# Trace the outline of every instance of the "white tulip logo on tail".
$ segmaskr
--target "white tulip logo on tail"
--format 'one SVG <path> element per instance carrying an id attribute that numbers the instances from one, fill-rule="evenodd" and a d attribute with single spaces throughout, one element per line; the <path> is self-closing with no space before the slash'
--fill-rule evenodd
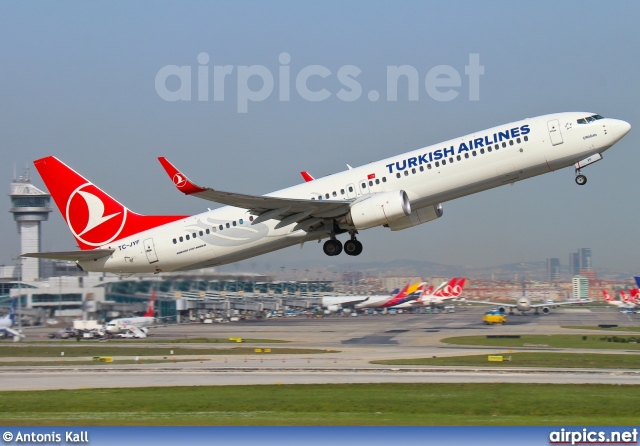
<path id="1" fill-rule="evenodd" d="M 114 240 L 121 232 L 125 224 L 128 210 L 102 192 L 91 183 L 87 183 L 77 188 L 70 196 L 66 208 L 66 220 L 74 236 L 83 243 L 90 246 L 101 246 Z"/>

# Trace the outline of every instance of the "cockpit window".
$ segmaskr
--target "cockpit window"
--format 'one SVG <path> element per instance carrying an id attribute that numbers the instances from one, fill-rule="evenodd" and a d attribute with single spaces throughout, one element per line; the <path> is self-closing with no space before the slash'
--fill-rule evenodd
<path id="1" fill-rule="evenodd" d="M 593 115 L 588 117 L 579 119 L 577 121 L 578 124 L 585 124 L 593 122 L 597 120 L 604 119 L 601 115 Z"/>

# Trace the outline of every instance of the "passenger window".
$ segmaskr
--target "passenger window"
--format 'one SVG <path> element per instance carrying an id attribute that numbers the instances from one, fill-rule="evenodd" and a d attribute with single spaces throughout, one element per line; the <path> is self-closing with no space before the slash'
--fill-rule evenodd
<path id="1" fill-rule="evenodd" d="M 353 192 L 353 187 L 351 186 L 347 189 L 349 189 L 349 192 Z"/>
<path id="2" fill-rule="evenodd" d="M 469 158 L 469 154 L 467 153 L 464 154 L 466 160 L 467 159 Z"/>
<path id="3" fill-rule="evenodd" d="M 219 225 L 219 230 L 223 231 L 221 230 L 223 230 L 223 225 Z"/>
<path id="4" fill-rule="evenodd" d="M 472 154 L 474 157 L 478 155 L 477 154 L 475 150 L 472 152 Z"/>
<path id="5" fill-rule="evenodd" d="M 398 172 L 396 175 L 397 178 L 401 178 L 401 174 Z"/>
<path id="6" fill-rule="evenodd" d="M 414 168 L 412 168 L 412 174 L 415 174 L 416 173 L 416 169 Z"/>
<path id="7" fill-rule="evenodd" d="M 173 244 L 177 244 L 177 241 L 174 237 L 173 242 Z"/>
<path id="8" fill-rule="evenodd" d="M 429 169 L 429 171 L 432 167 L 430 163 L 428 164 L 427 165 L 427 169 Z"/>
<path id="9" fill-rule="evenodd" d="M 230 223 L 226 223 L 226 228 L 230 228 Z"/>
<path id="10" fill-rule="evenodd" d="M 336 191 L 333 191 L 332 193 L 333 197 L 337 197 L 337 195 Z"/>
<path id="11" fill-rule="evenodd" d="M 378 179 L 376 179 L 375 182 L 376 185 L 379 185 L 380 184 L 380 180 Z"/>
<path id="12" fill-rule="evenodd" d="M 180 243 L 181 242 L 183 242 L 183 238 L 181 235 L 179 238 Z"/>
<path id="13" fill-rule="evenodd" d="M 197 238 L 197 234 L 194 232 L 192 235 L 194 239 Z"/>
<path id="14" fill-rule="evenodd" d="M 385 176 L 384 178 L 383 176 L 382 181 L 382 182 L 386 182 L 387 181 Z"/>
<path id="15" fill-rule="evenodd" d="M 325 196 L 326 199 L 329 199 L 330 197 L 329 193 L 326 193 Z"/>
<path id="16" fill-rule="evenodd" d="M 518 144 L 522 143 L 521 142 L 521 138 L 518 137 L 516 141 L 517 141 Z"/>
<path id="17" fill-rule="evenodd" d="M 207 228 L 205 232 L 207 233 L 205 234 L 210 234 L 210 230 Z"/>
<path id="18" fill-rule="evenodd" d="M 187 234 L 185 238 L 187 239 L 185 240 L 190 240 L 190 236 L 188 235 Z"/>
<path id="19" fill-rule="evenodd" d="M 239 224 L 242 225 L 243 223 L 243 219 L 239 219 Z"/>
<path id="20" fill-rule="evenodd" d="M 203 233 L 203 231 L 199 231 L 199 235 L 201 236 L 205 235 Z"/>
<path id="21" fill-rule="evenodd" d="M 524 141 L 527 142 L 528 140 L 528 136 L 524 136 Z"/>
<path id="22" fill-rule="evenodd" d="M 421 165 L 419 168 L 420 172 L 424 172 L 424 166 Z"/>
<path id="23" fill-rule="evenodd" d="M 371 179 L 369 182 L 369 186 L 373 186 L 373 182 Z"/>
<path id="24" fill-rule="evenodd" d="M 450 163 L 453 163 L 454 161 L 453 157 L 450 157 L 449 160 Z"/>
<path id="25" fill-rule="evenodd" d="M 344 195 L 345 194 L 345 190 L 343 189 L 341 189 L 341 194 Z"/>
<path id="26" fill-rule="evenodd" d="M 437 160 L 435 163 L 435 167 L 439 167 L 439 163 Z"/>
<path id="27" fill-rule="evenodd" d="M 457 160 L 460 161 L 461 161 L 461 155 L 457 155 Z"/>
<path id="28" fill-rule="evenodd" d="M 499 150 L 499 145 L 497 144 L 495 144 L 494 148 L 495 150 Z"/>
<path id="29" fill-rule="evenodd" d="M 250 221 L 253 221 L 254 219 L 254 217 L 252 216 L 250 216 Z"/>
<path id="30" fill-rule="evenodd" d="M 480 154 L 484 154 L 485 152 L 485 151 L 482 147 L 480 150 Z"/>
<path id="31" fill-rule="evenodd" d="M 366 183 L 362 183 L 362 189 L 366 189 Z"/>
<path id="32" fill-rule="evenodd" d="M 487 149 L 488 152 L 491 152 L 492 150 L 491 146 L 488 146 Z"/>
<path id="33" fill-rule="evenodd" d="M 409 175 L 409 171 L 407 170 L 405 170 L 404 173 L 405 176 L 408 176 Z"/>
<path id="34" fill-rule="evenodd" d="M 442 163 L 443 166 L 446 165 L 446 159 L 445 161 L 443 158 Z"/>
<path id="35" fill-rule="evenodd" d="M 515 145 L 514 144 L 513 140 L 509 140 L 509 145 L 511 146 Z"/>
<path id="36" fill-rule="evenodd" d="M 507 146 L 506 142 L 502 142 L 502 147 L 505 148 L 506 148 L 506 144 Z"/>

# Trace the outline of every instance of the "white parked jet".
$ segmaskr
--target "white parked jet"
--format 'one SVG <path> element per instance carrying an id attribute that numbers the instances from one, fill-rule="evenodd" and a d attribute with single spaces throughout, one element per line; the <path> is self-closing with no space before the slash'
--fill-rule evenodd
<path id="1" fill-rule="evenodd" d="M 153 325 L 155 321 L 154 312 L 155 292 L 153 292 L 146 312 L 142 317 L 119 318 L 113 319 L 106 324 L 105 329 L 110 334 L 118 334 L 128 332 L 139 338 L 144 338 L 147 336 L 148 328 Z"/>
<path id="2" fill-rule="evenodd" d="M 14 298 L 9 309 L 9 313 L 4 317 L 0 319 L 0 334 L 4 335 L 8 335 L 13 336 L 14 340 L 18 340 L 24 337 L 20 332 L 12 328 L 15 323 L 17 304 L 17 299 L 19 298 Z"/>
<path id="3" fill-rule="evenodd" d="M 359 255 L 364 246 L 355 238 L 359 231 L 377 226 L 383 226 L 395 231 L 419 225 L 443 216 L 441 203 L 573 165 L 578 185 L 587 183 L 582 168 L 601 159 L 603 153 L 628 133 L 631 124 L 591 113 L 569 112 L 541 116 L 498 126 L 321 178 L 262 196 L 233 193 L 197 186 L 163 157 L 160 161 L 180 192 L 206 200 L 228 205 L 193 216 L 144 216 L 131 211 L 57 159 L 51 156 L 34 161 L 37 168 L 82 251 L 23 254 L 29 257 L 51 258 L 75 261 L 82 270 L 125 274 L 188 270 L 231 263 L 312 240 L 329 239 L 323 244 L 326 255 L 339 255 L 344 245 L 335 237 L 346 232 L 350 235 L 343 248 L 348 255 Z"/>
<path id="4" fill-rule="evenodd" d="M 509 314 L 513 314 L 515 309 L 522 314 L 526 314 L 529 310 L 534 310 L 537 315 L 541 310 L 543 314 L 548 314 L 551 310 L 551 308 L 567 305 L 578 305 L 591 302 L 591 300 L 587 299 L 568 301 L 550 303 L 532 304 L 529 298 L 523 296 L 517 299 L 516 303 L 512 303 L 500 304 L 496 302 L 486 301 L 481 301 L 467 300 L 465 302 L 496 306 L 499 310 L 499 311 L 504 313 L 508 308 Z"/>

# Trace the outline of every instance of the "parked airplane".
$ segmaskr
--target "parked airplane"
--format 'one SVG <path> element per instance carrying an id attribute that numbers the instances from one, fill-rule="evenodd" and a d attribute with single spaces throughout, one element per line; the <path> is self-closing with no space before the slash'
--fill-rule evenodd
<path id="1" fill-rule="evenodd" d="M 441 203 L 573 165 L 577 184 L 584 185 L 587 181 L 580 169 L 602 159 L 602 154 L 630 131 L 630 123 L 590 113 L 567 112 L 541 116 L 499 126 L 300 184 L 262 196 L 226 192 L 196 185 L 162 156 L 159 160 L 179 191 L 205 200 L 228 205 L 196 215 L 144 216 L 131 211 L 53 156 L 42 158 L 34 163 L 82 251 L 22 254 L 28 257 L 49 258 L 75 261 L 82 270 L 124 274 L 190 270 L 235 262 L 308 241 L 328 239 L 323 246 L 324 253 L 331 256 L 340 254 L 344 246 L 335 236 L 345 233 L 350 234 L 343 250 L 349 255 L 360 255 L 364 246 L 355 236 L 362 230 L 382 225 L 396 232 L 442 217 Z"/>
<path id="2" fill-rule="evenodd" d="M 421 296 L 414 300 L 397 305 L 393 307 L 398 309 L 411 308 L 418 308 L 424 306 L 439 306 L 450 300 L 458 299 L 460 296 L 466 282 L 466 278 L 459 279 L 453 278 L 448 282 L 444 282 L 434 291 L 432 287 L 424 291 Z"/>
<path id="3" fill-rule="evenodd" d="M 374 308 L 387 308 L 392 307 L 401 303 L 410 301 L 418 298 L 422 293 L 426 284 L 423 282 L 418 282 L 418 283 L 406 285 L 398 294 L 379 300 L 374 300 L 370 299 L 364 302 L 355 305 L 355 309 Z"/>
<path id="4" fill-rule="evenodd" d="M 142 317 L 120 318 L 114 319 L 108 322 L 105 327 L 106 331 L 111 334 L 116 334 L 129 332 L 140 338 L 145 338 L 149 327 L 153 325 L 155 321 L 154 313 L 155 291 L 152 294 L 146 313 Z"/>
<path id="5" fill-rule="evenodd" d="M 603 295 L 606 302 L 611 305 L 614 305 L 622 309 L 631 309 L 635 308 L 635 304 L 621 300 L 617 300 L 610 295 L 606 290 L 602 290 Z"/>
<path id="6" fill-rule="evenodd" d="M 625 290 L 620 290 L 620 292 L 621 300 L 627 304 L 635 306 L 638 302 L 638 301 L 637 297 L 631 296 L 626 294 Z"/>
<path id="7" fill-rule="evenodd" d="M 486 301 L 480 301 L 466 300 L 466 302 L 483 304 L 487 305 L 491 305 L 498 308 L 499 311 L 504 313 L 508 308 L 509 314 L 513 314 L 515 309 L 522 314 L 526 314 L 529 310 L 534 310 L 537 315 L 541 310 L 543 314 L 548 314 L 552 308 L 565 305 L 573 305 L 591 302 L 589 299 L 578 300 L 558 302 L 550 303 L 532 304 L 529 298 L 522 296 L 514 304 L 497 304 L 496 302 Z"/>
<path id="8" fill-rule="evenodd" d="M 9 335 L 17 339 L 24 337 L 21 333 L 16 330 L 12 328 L 15 323 L 16 314 L 17 306 L 17 298 L 14 298 L 9 309 L 9 313 L 4 317 L 0 319 L 0 334 Z"/>
<path id="9" fill-rule="evenodd" d="M 352 295 L 350 296 L 326 296 L 322 297 L 322 306 L 328 313 L 336 312 L 347 309 L 351 310 L 354 309 L 355 305 L 371 300 L 372 301 L 380 301 L 395 296 L 401 291 L 398 287 L 388 295 L 374 295 L 361 298 Z"/>

